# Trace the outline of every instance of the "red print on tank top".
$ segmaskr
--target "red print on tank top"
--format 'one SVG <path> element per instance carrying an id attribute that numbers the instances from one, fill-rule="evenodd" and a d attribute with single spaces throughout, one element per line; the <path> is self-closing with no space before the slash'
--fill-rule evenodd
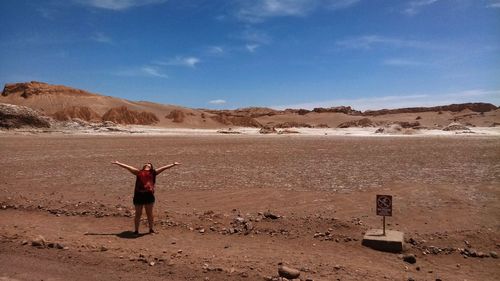
<path id="1" fill-rule="evenodd" d="M 154 192 L 154 172 L 153 172 L 149 170 L 142 170 L 138 173 L 137 177 L 136 186 L 136 191 L 143 192 L 145 191 Z"/>

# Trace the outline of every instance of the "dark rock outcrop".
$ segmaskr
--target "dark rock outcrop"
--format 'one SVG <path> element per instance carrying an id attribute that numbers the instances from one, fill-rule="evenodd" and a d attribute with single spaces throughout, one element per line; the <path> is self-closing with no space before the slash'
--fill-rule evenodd
<path id="1" fill-rule="evenodd" d="M 94 95 L 86 91 L 81 90 L 60 85 L 53 85 L 41 82 L 33 81 L 25 83 L 14 83 L 6 84 L 2 92 L 2 96 L 18 95 L 24 98 L 28 98 L 33 95 L 52 94 L 58 94 L 83 95 Z"/>
<path id="2" fill-rule="evenodd" d="M 357 120 L 349 121 L 342 123 L 339 126 L 338 124 L 338 128 L 342 128 L 359 127 L 373 127 L 377 125 L 368 118 L 363 118 Z"/>
<path id="3" fill-rule="evenodd" d="M 177 123 L 181 123 L 183 122 L 185 118 L 185 114 L 183 111 L 179 110 L 172 110 L 169 114 L 165 116 L 165 118 L 170 119 L 174 122 Z"/>
<path id="4" fill-rule="evenodd" d="M 115 123 L 122 124 L 148 125 L 151 125 L 160 121 L 154 113 L 143 111 L 141 112 L 128 109 L 125 105 L 120 107 L 112 108 L 105 113 L 102 117 L 102 121 L 111 121 Z"/>
<path id="5" fill-rule="evenodd" d="M 101 116 L 96 112 L 90 108 L 85 106 L 72 106 L 56 112 L 52 115 L 53 118 L 59 121 L 67 121 L 76 118 L 81 119 L 87 121 L 99 121 L 101 120 Z"/>
<path id="6" fill-rule="evenodd" d="M 405 108 L 393 109 L 371 110 L 363 111 L 363 115 L 369 116 L 373 116 L 389 114 L 411 113 L 432 112 L 441 112 L 446 111 L 455 112 L 459 112 L 463 110 L 468 109 L 475 112 L 486 112 L 498 109 L 498 107 L 492 104 L 488 103 L 465 103 L 461 104 L 454 104 L 441 106 L 429 107 L 419 107 Z"/>
<path id="7" fill-rule="evenodd" d="M 23 127 L 40 128 L 48 128 L 51 126 L 49 118 L 42 116 L 36 111 L 32 109 L 27 107 L 0 103 L 0 128 L 14 129 Z"/>

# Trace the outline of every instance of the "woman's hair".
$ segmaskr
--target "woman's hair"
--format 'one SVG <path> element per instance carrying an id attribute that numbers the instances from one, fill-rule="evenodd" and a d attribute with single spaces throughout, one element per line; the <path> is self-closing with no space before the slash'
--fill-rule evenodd
<path id="1" fill-rule="evenodd" d="M 150 169 L 153 170 L 154 170 L 153 164 L 151 162 L 147 162 L 149 163 L 145 163 L 150 165 Z M 144 165 L 142 169 L 143 170 L 145 169 L 143 168 L 147 165 Z"/>

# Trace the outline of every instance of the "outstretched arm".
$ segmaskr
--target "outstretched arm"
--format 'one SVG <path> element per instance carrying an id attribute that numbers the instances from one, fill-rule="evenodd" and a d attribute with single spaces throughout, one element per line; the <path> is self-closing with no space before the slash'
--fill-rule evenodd
<path id="1" fill-rule="evenodd" d="M 181 165 L 182 164 L 178 162 L 174 162 L 173 164 L 163 166 L 157 169 L 156 168 L 156 173 L 159 174 L 164 171 L 164 170 L 169 169 L 177 165 Z"/>
<path id="2" fill-rule="evenodd" d="M 117 161 L 114 161 L 111 163 L 126 169 L 132 173 L 132 174 L 136 175 L 140 172 L 139 171 L 138 169 L 134 167 Z"/>

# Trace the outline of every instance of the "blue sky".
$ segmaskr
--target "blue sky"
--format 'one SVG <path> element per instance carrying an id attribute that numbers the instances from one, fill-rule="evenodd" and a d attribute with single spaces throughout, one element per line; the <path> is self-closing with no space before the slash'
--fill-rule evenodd
<path id="1" fill-rule="evenodd" d="M 352 105 L 359 109 L 370 109 L 480 101 L 500 104 L 500 0 L 159 0 L 43 0 L 37 1 L 15 0 L 0 0 L 0 83 L 36 80 L 76 87 L 105 95 L 199 108 L 231 108 L 258 106 L 307 108 Z"/>

